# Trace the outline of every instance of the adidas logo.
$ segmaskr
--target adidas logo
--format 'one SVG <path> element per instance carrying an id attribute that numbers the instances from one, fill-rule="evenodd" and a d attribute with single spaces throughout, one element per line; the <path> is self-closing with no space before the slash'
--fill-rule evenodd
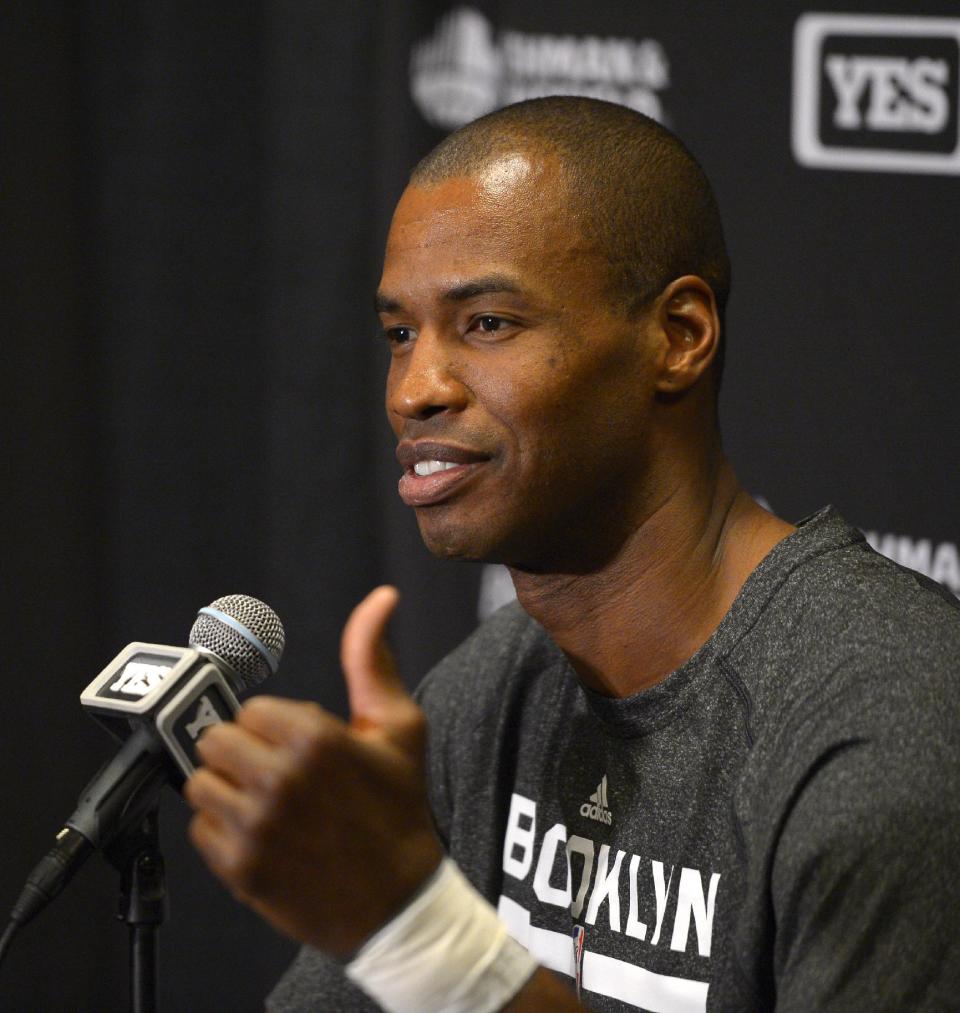
<path id="1" fill-rule="evenodd" d="M 612 825 L 612 814 L 608 807 L 607 793 L 608 789 L 607 776 L 604 775 L 596 790 L 580 808 L 580 815 L 608 825 Z"/>

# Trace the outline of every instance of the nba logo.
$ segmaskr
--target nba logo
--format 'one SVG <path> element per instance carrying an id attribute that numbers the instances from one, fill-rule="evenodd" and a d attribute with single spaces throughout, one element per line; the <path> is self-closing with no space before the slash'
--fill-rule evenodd
<path id="1" fill-rule="evenodd" d="M 577 996 L 579 1001 L 581 991 L 582 977 L 582 964 L 584 951 L 585 935 L 585 930 L 583 926 L 579 925 L 575 925 L 572 930 L 572 934 L 576 989 Z"/>

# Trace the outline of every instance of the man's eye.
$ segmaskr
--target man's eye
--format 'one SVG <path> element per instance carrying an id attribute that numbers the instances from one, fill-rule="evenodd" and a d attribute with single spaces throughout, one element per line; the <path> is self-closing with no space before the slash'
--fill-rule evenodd
<path id="1" fill-rule="evenodd" d="M 474 326 L 487 333 L 495 333 L 504 328 L 509 322 L 495 315 L 484 315 L 479 317 L 475 321 Z"/>
<path id="2" fill-rule="evenodd" d="M 389 343 L 393 345 L 400 345 L 408 343 L 413 337 L 414 333 L 411 327 L 396 326 L 385 329 L 384 334 Z"/>

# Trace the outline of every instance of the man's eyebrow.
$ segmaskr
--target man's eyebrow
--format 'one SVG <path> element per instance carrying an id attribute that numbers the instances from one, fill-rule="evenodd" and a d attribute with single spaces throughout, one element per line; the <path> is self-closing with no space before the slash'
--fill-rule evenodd
<path id="1" fill-rule="evenodd" d="M 463 302 L 481 295 L 497 293 L 520 293 L 524 291 L 519 282 L 507 275 L 493 274 L 455 285 L 443 292 L 440 298 L 446 302 Z M 376 313 L 387 313 L 400 311 L 404 308 L 401 300 L 383 292 L 378 291 L 373 302 Z"/>
<path id="2" fill-rule="evenodd" d="M 379 314 L 393 312 L 402 309 L 402 305 L 400 301 L 379 291 L 375 294 L 374 305 L 375 312 Z"/>
<path id="3" fill-rule="evenodd" d="M 461 302 L 466 301 L 477 296 L 496 293 L 519 293 L 523 291 L 521 285 L 514 279 L 506 275 L 494 274 L 456 285 L 444 292 L 442 297 L 444 301 L 455 302 Z"/>

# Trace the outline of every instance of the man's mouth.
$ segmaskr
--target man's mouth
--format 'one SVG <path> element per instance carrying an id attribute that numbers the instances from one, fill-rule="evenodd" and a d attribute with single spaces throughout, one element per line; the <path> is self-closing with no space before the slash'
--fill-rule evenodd
<path id="1" fill-rule="evenodd" d="M 402 442 L 397 449 L 397 458 L 404 467 L 404 472 L 398 484 L 398 492 L 406 505 L 415 507 L 433 505 L 445 500 L 484 465 L 489 458 L 482 454 L 460 446 L 423 441 L 419 442 Z"/>
<path id="2" fill-rule="evenodd" d="M 414 466 L 413 470 L 415 475 L 423 477 L 431 475 L 441 471 L 454 469 L 460 466 L 456 462 L 436 460 L 427 460 L 423 461 L 418 461 Z"/>

